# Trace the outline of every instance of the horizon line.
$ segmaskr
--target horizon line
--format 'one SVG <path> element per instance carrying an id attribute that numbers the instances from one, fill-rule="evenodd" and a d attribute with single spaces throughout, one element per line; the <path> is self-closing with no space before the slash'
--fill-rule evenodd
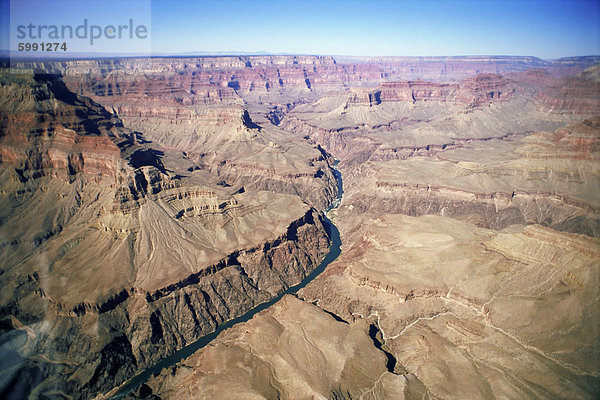
<path id="1" fill-rule="evenodd" d="M 215 58 L 218 57 L 253 57 L 284 56 L 291 57 L 295 56 L 345 58 L 369 59 L 386 58 L 429 58 L 433 59 L 452 58 L 475 58 L 479 57 L 496 58 L 532 58 L 547 61 L 552 61 L 577 58 L 587 58 L 600 57 L 600 54 L 571 55 L 549 58 L 543 58 L 539 56 L 518 54 L 465 54 L 443 55 L 358 55 L 311 53 L 282 53 L 259 51 L 255 52 L 233 51 L 197 51 L 170 53 L 150 53 L 94 53 L 78 52 L 67 55 L 49 54 L 40 52 L 39 56 L 33 53 L 25 54 L 12 50 L 0 49 L 0 57 L 5 57 L 12 58 L 16 53 L 22 56 L 13 62 L 47 61 L 61 61 L 118 58 L 184 58 L 207 57 Z"/>

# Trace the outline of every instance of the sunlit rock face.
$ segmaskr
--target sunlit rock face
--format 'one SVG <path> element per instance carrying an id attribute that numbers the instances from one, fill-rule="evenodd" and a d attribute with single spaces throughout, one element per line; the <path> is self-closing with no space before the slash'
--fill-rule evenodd
<path id="1" fill-rule="evenodd" d="M 255 167 L 265 183 L 285 175 L 286 182 L 263 187 L 243 176 L 228 184 L 217 168 L 212 171 L 171 149 L 153 147 L 141 132 L 126 128 L 118 117 L 90 99 L 70 92 L 59 77 L 45 74 L 14 75 L 2 74 L 1 193 L 2 283 L 2 352 L 13 361 L 5 367 L 2 390 L 18 397 L 24 393 L 58 393 L 83 399 L 116 386 L 136 372 L 214 330 L 217 325 L 241 314 L 298 282 L 317 266 L 330 243 L 318 211 L 302 199 L 324 205 L 335 193 L 335 183 L 322 152 L 307 143 L 294 143 L 252 125 L 248 113 L 239 115 L 240 137 L 227 150 L 228 157 L 245 159 L 251 167 L 261 158 L 275 161 Z"/>
<path id="2" fill-rule="evenodd" d="M 337 183 L 330 166 L 336 157 L 345 183 L 341 207 L 329 214 L 341 233 L 342 255 L 305 288 L 219 336 L 212 344 L 164 371 L 129 396 L 135 398 L 524 398 L 595 398 L 600 390 L 598 356 L 600 211 L 599 116 L 598 59 L 593 57 L 545 61 L 530 57 L 465 57 L 350 59 L 304 56 L 257 56 L 103 60 L 34 64 L 30 74 L 0 76 L 0 204 L 2 349 L 5 359 L 0 387 L 3 395 L 86 398 L 105 395 L 135 374 L 301 280 L 319 264 L 331 241 L 320 213 L 336 197 Z M 54 75 L 32 72 L 37 68 L 50 69 Z"/>
<path id="3" fill-rule="evenodd" d="M 600 108 L 600 66 L 596 65 L 589 68 L 577 75 L 564 77 L 558 82 L 554 82 L 548 85 L 544 90 L 540 92 L 539 97 L 543 109 L 558 113 L 567 113 L 584 114 L 597 113 Z"/>
<path id="4" fill-rule="evenodd" d="M 247 396 L 269 393 L 275 397 L 404 398 L 595 398 L 600 390 L 597 362 L 600 312 L 598 287 L 600 258 L 598 141 L 600 134 L 596 107 L 583 107 L 599 95 L 593 88 L 580 99 L 571 90 L 570 99 L 551 109 L 543 91 L 558 88 L 568 91 L 566 82 L 593 78 L 594 67 L 572 78 L 553 78 L 548 72 L 529 71 L 509 76 L 481 75 L 454 82 L 397 81 L 372 88 L 351 88 L 347 93 L 330 91 L 316 101 L 296 106 L 284 115 L 279 126 L 318 143 L 341 159 L 345 196 L 333 219 L 342 234 L 342 255 L 298 295 L 312 315 L 310 324 L 298 310 L 291 320 L 282 316 L 298 309 L 298 300 L 280 303 L 149 382 L 133 397 L 193 398 L 215 393 L 221 382 L 236 382 L 232 389 Z M 335 365 L 347 365 L 346 356 L 329 351 L 341 341 L 337 326 L 361 331 L 364 338 L 371 337 L 370 377 L 362 375 L 348 386 L 341 375 L 327 375 Z M 275 351 L 264 351 L 253 336 L 272 331 L 265 340 Z M 302 357 L 319 360 L 318 367 L 305 372 Z M 236 369 L 224 369 L 214 360 L 235 359 Z M 294 326 L 306 327 L 302 339 L 292 340 Z M 270 366 L 261 373 L 248 374 L 260 363 Z M 357 370 L 368 361 L 354 359 Z M 365 346 L 359 354 L 368 354 Z"/>

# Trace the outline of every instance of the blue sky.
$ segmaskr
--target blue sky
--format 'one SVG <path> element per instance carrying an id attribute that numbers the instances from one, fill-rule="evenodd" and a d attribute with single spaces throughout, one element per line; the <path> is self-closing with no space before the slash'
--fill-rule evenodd
<path id="1" fill-rule="evenodd" d="M 179 53 L 195 51 L 219 52 L 226 51 L 348 55 L 395 56 L 460 55 L 530 55 L 546 58 L 583 55 L 600 54 L 600 0 L 594 0 L 487 0 L 461 1 L 447 0 L 395 1 L 379 0 L 366 1 L 344 0 L 315 1 L 227 0 L 211 1 L 191 0 L 159 1 L 151 1 L 151 29 L 152 51 L 156 53 Z M 7 48 L 8 0 L 2 0 L 2 48 Z M 39 9 L 46 17 L 53 16 L 55 5 L 61 1 L 46 1 Z M 117 16 L 123 14 L 119 9 L 107 10 Z M 121 0 L 115 4 L 130 2 L 134 0 Z"/>

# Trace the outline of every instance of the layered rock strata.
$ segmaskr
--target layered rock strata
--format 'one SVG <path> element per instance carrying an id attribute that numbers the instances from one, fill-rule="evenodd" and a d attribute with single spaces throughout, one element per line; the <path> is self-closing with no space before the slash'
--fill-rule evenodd
<path id="1" fill-rule="evenodd" d="M 527 72 L 541 80 L 519 88 L 503 99 L 484 96 L 486 102 L 460 102 L 458 96 L 449 97 L 454 84 L 428 85 L 436 89 L 415 100 L 409 83 L 390 86 L 411 96 L 367 96 L 374 91 L 352 90 L 350 96 L 365 92 L 367 97 L 349 97 L 347 93 L 330 93 L 313 102 L 297 105 L 280 119 L 279 126 L 322 146 L 339 158 L 344 180 L 344 199 L 333 217 L 343 239 L 342 256 L 299 293 L 215 340 L 213 344 L 147 382 L 132 398 L 193 398 L 210 395 L 224 398 L 221 383 L 242 396 L 293 398 L 491 398 L 596 398 L 600 390 L 600 372 L 597 365 L 600 309 L 599 292 L 598 189 L 600 173 L 597 157 L 600 134 L 596 110 L 569 100 L 550 110 L 536 92 L 556 79 Z M 347 332 L 359 331 L 365 340 L 354 364 L 352 385 L 345 381 L 348 358 L 344 350 L 353 348 Z M 228 359 L 236 368 L 222 368 L 216 361 Z M 267 351 L 257 336 L 266 337 Z M 361 367 L 370 364 L 368 374 Z M 370 362 L 362 357 L 372 353 Z"/>
<path id="2" fill-rule="evenodd" d="M 296 196 L 225 184 L 221 176 L 198 167 L 185 169 L 191 162 L 178 155 L 153 149 L 141 133 L 124 128 L 121 120 L 93 101 L 70 92 L 58 76 L 46 75 L 2 75 L 2 129 L 0 137 L 2 186 L 0 227 L 2 267 L 2 293 L 0 301 L 2 320 L 2 354 L 9 362 L 3 365 L 2 396 L 43 398 L 47 395 L 86 398 L 109 389 L 176 350 L 213 331 L 220 324 L 239 315 L 299 282 L 318 265 L 330 242 L 319 213 Z M 324 167 L 328 164 L 319 151 L 305 144 L 302 152 L 291 146 L 281 153 L 280 161 Z M 335 187 L 318 187 L 324 180 L 315 178 L 310 182 L 317 193 L 335 193 Z"/>
<path id="3" fill-rule="evenodd" d="M 533 58 L 485 57 L 347 59 L 304 56 L 262 56 L 68 61 L 43 66 L 63 74 L 64 81 L 46 75 L 2 76 L 0 231 L 2 266 L 2 397 L 101 397 L 140 370 L 302 279 L 320 260 L 330 244 L 319 213 L 335 196 L 335 180 L 328 163 L 339 157 L 345 192 L 341 207 L 331 215 L 341 232 L 343 256 L 295 297 L 288 296 L 253 319 L 225 332 L 211 345 L 165 371 L 132 394 L 133 398 L 257 397 L 408 398 L 595 398 L 600 390 L 597 359 L 599 197 L 597 79 L 597 57 L 545 61 Z"/>

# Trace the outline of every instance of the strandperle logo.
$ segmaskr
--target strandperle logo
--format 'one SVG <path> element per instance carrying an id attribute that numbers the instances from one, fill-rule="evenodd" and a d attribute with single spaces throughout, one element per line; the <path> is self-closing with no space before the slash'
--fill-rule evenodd
<path id="1" fill-rule="evenodd" d="M 150 56 L 152 52 L 152 37 L 151 0 L 52 0 L 10 0 L 10 53 L 11 71 L 27 69 L 30 61 L 34 60 L 38 61 L 64 59 L 83 57 L 87 58 L 125 56 Z"/>
<path id="2" fill-rule="evenodd" d="M 90 45 L 94 45 L 94 41 L 101 39 L 146 39 L 148 36 L 148 28 L 142 24 L 135 24 L 133 19 L 129 19 L 127 24 L 109 24 L 102 26 L 98 25 L 88 24 L 88 19 L 84 19 L 82 24 L 75 26 L 69 24 L 63 25 L 38 25 L 31 23 L 27 25 L 19 25 L 16 27 L 17 35 L 17 39 L 26 40 L 55 40 L 78 39 L 88 39 Z"/>

